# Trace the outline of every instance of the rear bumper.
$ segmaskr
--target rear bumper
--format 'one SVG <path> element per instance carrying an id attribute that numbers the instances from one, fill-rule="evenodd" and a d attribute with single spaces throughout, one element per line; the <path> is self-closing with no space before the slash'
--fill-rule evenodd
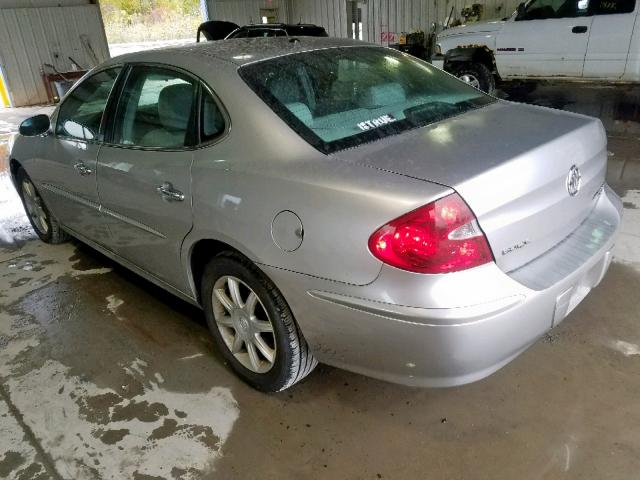
<path id="1" fill-rule="evenodd" d="M 319 361 L 377 378 L 406 385 L 440 387 L 452 386 L 476 381 L 498 370 L 565 318 L 600 281 L 610 265 L 611 254 L 621 217 L 621 204 L 617 196 L 606 187 L 590 217 L 581 225 L 599 240 L 592 245 L 589 257 L 580 256 L 565 265 L 564 277 L 541 289 L 536 289 L 503 272 L 493 263 L 459 273 L 446 275 L 415 275 L 385 266 L 374 283 L 361 287 L 344 285 L 267 267 L 263 267 L 283 292 L 306 338 Z M 550 260 L 581 247 L 588 231 L 569 237 L 558 246 L 527 265 L 543 273 Z M 603 222 L 611 227 L 602 230 Z"/>

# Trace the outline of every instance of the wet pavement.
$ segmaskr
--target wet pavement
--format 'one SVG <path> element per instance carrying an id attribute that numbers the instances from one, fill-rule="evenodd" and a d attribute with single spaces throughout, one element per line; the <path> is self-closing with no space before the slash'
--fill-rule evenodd
<path id="1" fill-rule="evenodd" d="M 6 172 L 4 137 L 0 137 L 0 478 L 25 479 L 277 479 L 288 478 L 315 479 L 632 479 L 640 472 L 640 177 L 636 176 L 640 141 L 634 132 L 638 118 L 610 122 L 610 181 L 625 201 L 625 221 L 612 265 L 606 278 L 563 323 L 508 366 L 482 382 L 451 389 L 410 389 L 321 366 L 299 386 L 278 395 L 264 395 L 249 389 L 229 371 L 211 341 L 201 312 L 169 295 L 77 241 L 51 247 L 38 241 L 29 226 Z M 614 94 L 576 91 L 562 98 L 578 98 L 564 108 L 591 108 L 589 98 Z M 541 92 L 529 101 L 553 103 L 562 92 Z"/>

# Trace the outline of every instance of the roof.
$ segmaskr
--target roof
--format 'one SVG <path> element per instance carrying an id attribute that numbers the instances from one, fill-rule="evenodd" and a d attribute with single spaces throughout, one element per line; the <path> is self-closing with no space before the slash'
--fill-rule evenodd
<path id="1" fill-rule="evenodd" d="M 316 37 L 297 36 L 293 37 L 243 38 L 196 43 L 175 47 L 169 47 L 138 52 L 116 57 L 118 62 L 126 61 L 134 62 L 157 61 L 159 52 L 163 52 L 170 56 L 180 56 L 199 57 L 204 60 L 208 58 L 214 58 L 233 63 L 239 66 L 285 55 L 295 53 L 332 48 L 364 46 L 375 47 L 379 46 L 355 40 L 326 37 Z"/>

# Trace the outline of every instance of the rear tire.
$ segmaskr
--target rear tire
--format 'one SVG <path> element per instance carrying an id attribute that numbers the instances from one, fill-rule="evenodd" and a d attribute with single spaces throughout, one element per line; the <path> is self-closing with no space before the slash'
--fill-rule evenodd
<path id="1" fill-rule="evenodd" d="M 277 392 L 287 389 L 307 376 L 317 364 L 287 304 L 275 285 L 252 263 L 240 255 L 232 253 L 223 253 L 213 258 L 206 267 L 201 283 L 202 301 L 208 326 L 220 351 L 234 371 L 247 383 L 256 389 L 265 392 Z"/>
<path id="2" fill-rule="evenodd" d="M 69 237 L 62 229 L 58 221 L 53 217 L 29 176 L 23 168 L 19 168 L 16 176 L 18 191 L 28 218 L 34 230 L 38 236 L 44 243 L 57 244 L 65 242 Z"/>
<path id="3" fill-rule="evenodd" d="M 474 87 L 490 95 L 495 94 L 496 84 L 495 78 L 487 66 L 481 63 L 465 63 L 458 68 L 455 74 L 457 77 Z"/>

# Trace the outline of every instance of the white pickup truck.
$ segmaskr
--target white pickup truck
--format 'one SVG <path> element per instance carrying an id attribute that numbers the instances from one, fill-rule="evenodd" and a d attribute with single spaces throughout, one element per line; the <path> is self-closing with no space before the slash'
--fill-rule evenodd
<path id="1" fill-rule="evenodd" d="M 531 0 L 521 4 L 511 17 L 504 20 L 470 24 L 445 30 L 437 37 L 436 54 L 432 60 L 433 64 L 453 74 L 484 91 L 493 93 L 497 82 L 561 79 L 571 81 L 618 82 L 640 82 L 640 22 L 638 15 L 638 0 Z"/>

